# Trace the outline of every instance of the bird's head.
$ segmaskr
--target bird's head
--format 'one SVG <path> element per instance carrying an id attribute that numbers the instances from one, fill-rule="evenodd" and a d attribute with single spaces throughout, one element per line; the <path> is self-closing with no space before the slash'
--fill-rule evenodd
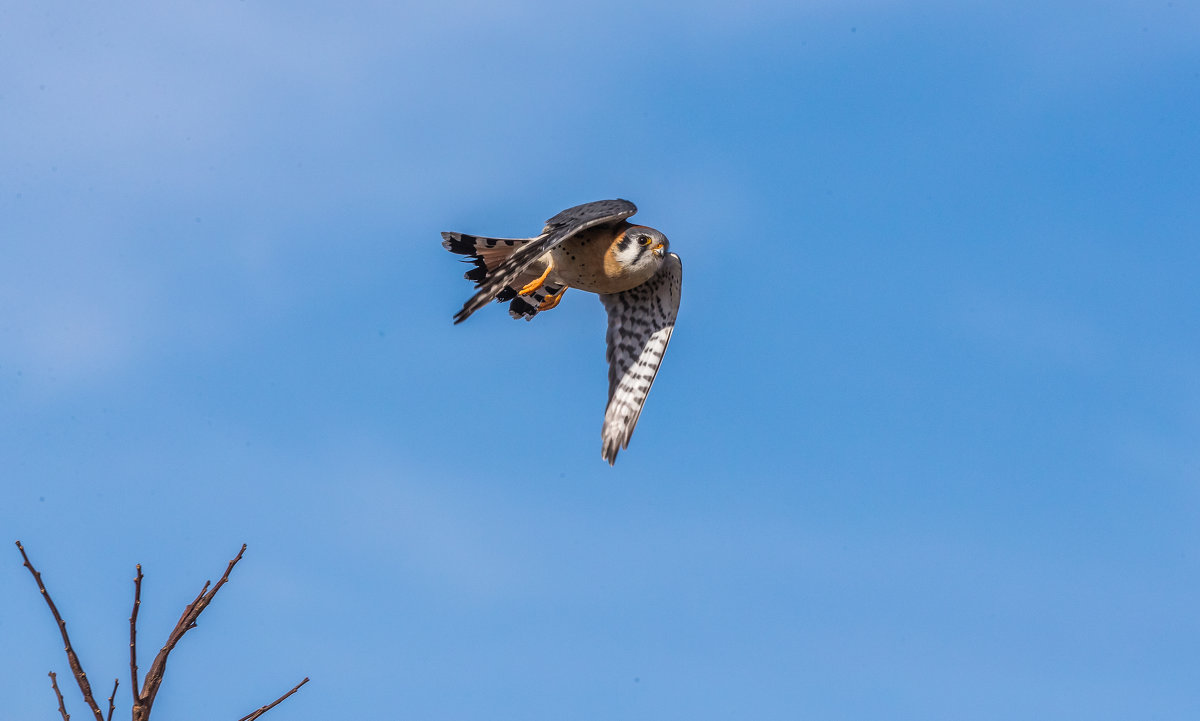
<path id="1" fill-rule="evenodd" d="M 669 242 L 665 235 L 659 231 L 649 227 L 636 225 L 628 228 L 614 249 L 615 260 L 628 270 L 634 271 L 644 268 L 658 269 L 669 250 Z"/>

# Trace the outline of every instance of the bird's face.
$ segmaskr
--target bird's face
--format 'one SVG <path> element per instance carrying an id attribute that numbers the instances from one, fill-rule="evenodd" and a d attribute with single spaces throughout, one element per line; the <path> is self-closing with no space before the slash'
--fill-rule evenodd
<path id="1" fill-rule="evenodd" d="M 619 264 L 630 272 L 651 268 L 655 270 L 660 266 L 669 249 L 669 242 L 665 235 L 657 230 L 643 226 L 633 226 L 628 229 L 614 250 L 614 254 Z"/>

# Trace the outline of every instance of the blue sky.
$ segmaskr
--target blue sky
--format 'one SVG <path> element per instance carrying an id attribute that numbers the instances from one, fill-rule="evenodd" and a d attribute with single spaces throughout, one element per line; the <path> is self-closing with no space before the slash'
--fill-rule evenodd
<path id="1" fill-rule="evenodd" d="M 1200 202 L 1200 6 L 1193 2 L 509 3 L 278 3 L 251 1 L 103 6 L 8 2 L 0 11 L 0 527 L 39 564 L 97 688 L 128 675 L 125 647 L 134 563 L 145 565 L 140 652 L 148 661 L 205 578 L 216 578 L 243 541 L 251 546 L 229 584 L 173 655 L 156 709 L 164 717 L 237 718 L 309 675 L 313 682 L 267 718 L 574 719 L 1185 719 L 1200 715 Z M 438 231 L 527 236 L 561 208 L 604 197 L 630 197 L 685 261 L 679 327 L 632 444 L 611 470 L 599 457 L 606 380 L 601 303 L 578 291 L 528 325 L 491 306 L 455 328 L 449 318 L 471 291 Z M 46 671 L 69 674 L 52 621 L 13 547 L 0 575 L 0 674 L 5 719 L 55 717 Z M 67 691 L 68 711 L 87 715 L 76 691 Z"/>

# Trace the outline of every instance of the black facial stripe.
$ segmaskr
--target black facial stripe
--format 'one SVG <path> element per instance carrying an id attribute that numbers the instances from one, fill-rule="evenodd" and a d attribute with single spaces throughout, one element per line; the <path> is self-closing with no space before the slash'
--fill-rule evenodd
<path id="1" fill-rule="evenodd" d="M 618 241 L 617 246 L 617 252 L 624 252 L 628 247 L 631 242 L 631 239 L 627 233 Z"/>

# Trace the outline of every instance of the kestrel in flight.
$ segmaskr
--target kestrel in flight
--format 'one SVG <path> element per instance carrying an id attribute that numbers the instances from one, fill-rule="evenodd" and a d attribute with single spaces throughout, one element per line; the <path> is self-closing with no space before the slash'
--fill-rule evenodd
<path id="1" fill-rule="evenodd" d="M 530 320 L 538 313 L 556 307 L 569 287 L 597 293 L 608 313 L 607 358 L 609 365 L 609 395 L 602 432 L 602 457 L 611 464 L 628 444 L 672 333 L 680 301 L 682 265 L 678 255 L 668 252 L 669 241 L 659 230 L 626 222 L 638 210 L 631 201 L 616 199 L 588 203 L 564 210 L 548 220 L 541 234 L 531 238 L 490 238 L 443 231 L 444 247 L 475 265 L 464 277 L 476 282 L 477 291 L 453 318 L 457 324 L 494 299 L 510 302 L 510 316 Z"/>

